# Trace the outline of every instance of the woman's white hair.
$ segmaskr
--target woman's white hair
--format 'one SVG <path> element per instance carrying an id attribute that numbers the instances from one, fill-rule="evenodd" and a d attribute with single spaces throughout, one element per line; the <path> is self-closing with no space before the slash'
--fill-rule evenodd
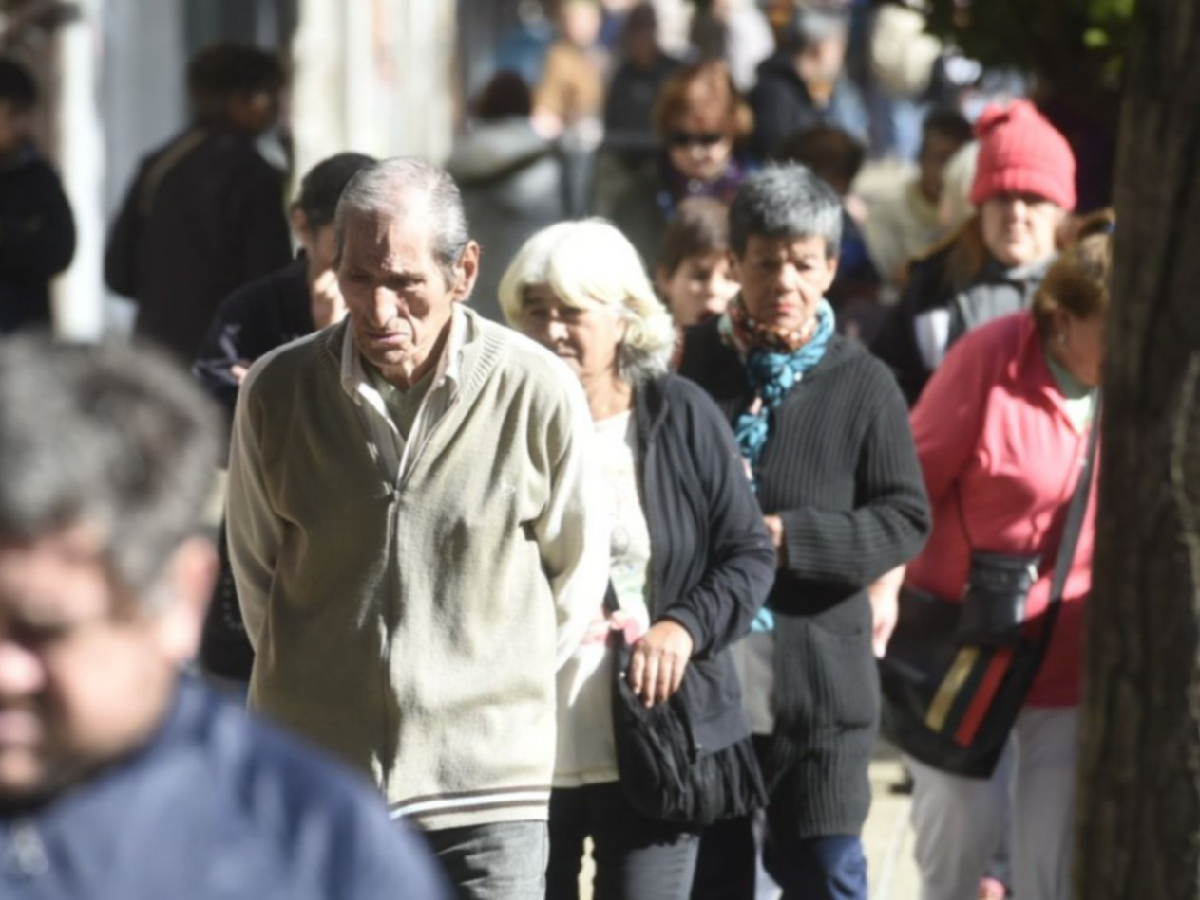
<path id="1" fill-rule="evenodd" d="M 621 378 L 632 385 L 667 371 L 675 348 L 676 334 L 673 319 L 656 295 L 635 248 L 614 225 L 599 219 L 554 224 L 533 235 L 523 246 L 508 267 L 499 286 L 499 300 L 507 320 L 517 328 L 524 309 L 526 287 L 545 284 L 566 305 L 581 309 L 608 308 L 626 324 L 617 356 Z"/>

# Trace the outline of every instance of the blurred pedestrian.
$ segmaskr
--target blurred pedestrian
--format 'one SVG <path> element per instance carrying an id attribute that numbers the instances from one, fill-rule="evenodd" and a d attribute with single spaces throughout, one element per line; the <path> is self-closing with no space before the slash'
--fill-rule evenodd
<path id="1" fill-rule="evenodd" d="M 609 149 L 648 152 L 652 156 L 657 145 L 653 127 L 653 113 L 661 84 L 680 65 L 679 61 L 663 52 L 658 44 L 658 19 L 655 7 L 650 2 L 643 2 L 633 8 L 627 16 L 621 38 L 619 63 L 607 90 L 604 112 L 605 146 Z"/>
<path id="2" fill-rule="evenodd" d="M 373 163 L 371 156 L 341 152 L 319 163 L 302 178 L 298 195 L 291 209 L 292 226 L 301 248 L 295 262 L 236 291 L 222 303 L 193 364 L 193 373 L 225 411 L 226 425 L 231 424 L 240 385 L 251 363 L 281 345 L 340 321 L 347 311 L 334 272 L 337 248 L 333 220 L 339 195 L 354 174 Z M 253 666 L 253 652 L 242 621 L 222 522 L 218 534 L 219 568 L 217 582 L 205 621 L 200 650 L 200 662 L 206 675 L 244 695 Z M 227 465 L 228 441 L 222 443 L 221 466 Z"/>
<path id="3" fill-rule="evenodd" d="M 972 137 L 972 125 L 957 111 L 935 110 L 924 119 L 918 172 L 890 193 L 872 202 L 863 231 L 868 251 L 879 274 L 890 286 L 897 287 L 903 283 L 907 263 L 933 245 L 943 232 L 940 207 L 943 190 L 943 173 L 948 162 Z"/>
<path id="4" fill-rule="evenodd" d="M 286 343 L 340 321 L 347 311 L 336 280 L 337 246 L 333 219 L 338 199 L 352 177 L 375 161 L 368 155 L 356 153 L 337 153 L 314 166 L 300 181 L 299 192 L 291 208 L 292 228 L 300 248 L 295 260 L 279 270 L 239 288 L 221 303 L 196 357 L 192 371 L 232 420 L 240 385 L 250 365 L 261 356 Z"/>
<path id="5" fill-rule="evenodd" d="M 679 61 L 663 52 L 658 44 L 658 19 L 655 7 L 649 3 L 641 3 L 629 13 L 622 34 L 619 65 L 608 88 L 604 116 L 604 139 L 597 158 L 591 210 L 598 216 L 612 218 L 614 207 L 629 190 L 639 190 L 654 182 L 660 143 L 654 129 L 653 112 L 662 84 L 680 65 Z"/>
<path id="6" fill-rule="evenodd" d="M 31 328 L 48 329 L 51 325 L 50 280 L 67 268 L 74 254 L 76 237 L 72 212 L 57 174 L 32 141 L 33 113 L 39 97 L 36 83 L 26 66 L 12 59 L 0 58 L 0 334 Z"/>
<path id="7" fill-rule="evenodd" d="M 377 900 L 382 897 L 447 900 L 450 894 L 427 849 L 414 836 L 390 822 L 381 801 L 348 774 L 179 673 L 196 649 L 215 562 L 211 545 L 198 534 L 218 455 L 217 412 L 186 375 L 161 354 L 118 344 L 84 348 L 21 335 L 0 346 L 0 646 L 0 895 L 9 900 L 73 900 L 77 898 L 283 900 Z"/>
<path id="8" fill-rule="evenodd" d="M 585 639 L 559 673 L 558 751 L 550 817 L 550 853 L 546 897 L 577 900 L 585 838 L 593 841 L 596 895 L 614 900 L 688 900 L 698 844 L 696 823 L 662 821 L 642 813 L 627 794 L 643 787 L 621 783 L 613 727 L 613 632 L 634 644 L 627 677 L 648 708 L 676 698 L 694 727 L 685 754 L 739 746 L 741 770 L 724 773 L 729 785 L 741 785 L 753 802 L 757 771 L 728 646 L 744 634 L 772 583 L 774 555 L 729 430 L 712 401 L 694 384 L 666 372 L 676 343 L 671 318 L 656 297 L 634 249 L 615 227 L 595 220 L 555 225 L 535 235 L 518 254 L 501 285 L 505 311 L 514 326 L 561 357 L 579 377 L 590 405 L 602 469 L 598 476 L 608 502 L 610 577 L 618 608 L 610 612 L 597 602 Z"/>
<path id="9" fill-rule="evenodd" d="M 455 143 L 445 168 L 460 186 L 471 230 L 481 247 L 480 272 L 470 299 L 471 306 L 489 320 L 503 321 L 497 289 L 506 267 L 526 239 L 541 228 L 567 217 L 566 170 L 557 144 L 539 135 L 531 123 L 532 95 L 526 82 L 514 72 L 499 72 L 486 84 L 478 100 L 471 128 Z"/>
<path id="10" fill-rule="evenodd" d="M 697 5 L 691 28 L 691 41 L 702 60 L 722 60 L 727 64 L 736 87 L 744 95 L 754 87 L 756 68 L 775 51 L 775 40 L 768 17 L 754 0 L 713 0 L 709 4 Z"/>
<path id="11" fill-rule="evenodd" d="M 464 307 L 478 273 L 479 246 L 469 238 L 460 193 L 445 171 L 414 158 L 395 158 L 359 172 L 341 195 L 335 218 L 338 283 L 349 312 L 342 322 L 259 359 L 241 386 L 231 451 L 227 515 L 230 552 L 248 636 L 256 652 L 250 688 L 250 708 L 278 719 L 361 771 L 387 796 L 393 817 L 418 823 L 463 898 L 480 900 L 542 900 L 547 846 L 546 824 L 555 751 L 555 673 L 576 647 L 603 592 L 607 568 L 606 536 L 590 447 L 591 424 L 583 391 L 565 364 L 530 341 Z"/>
<path id="12" fill-rule="evenodd" d="M 566 165 L 567 214 L 572 217 L 584 216 L 590 207 L 595 154 L 603 137 L 602 117 L 605 103 L 605 88 L 608 72 L 608 55 L 598 41 L 602 22 L 602 11 L 598 0 L 561 0 L 558 12 L 559 38 L 547 51 L 540 80 L 534 95 L 534 125 L 543 137 L 560 139 Z"/>
<path id="13" fill-rule="evenodd" d="M 751 119 L 749 109 L 734 88 L 726 64 L 719 62 L 692 63 L 675 71 L 664 83 L 655 108 L 654 123 L 661 149 L 654 181 L 630 186 L 614 211 L 613 220 L 652 268 L 662 244 L 664 232 L 681 202 L 690 197 L 711 197 L 728 203 L 750 169 L 749 161 L 738 151 L 738 145 L 750 133 Z"/>
<path id="14" fill-rule="evenodd" d="M 275 125 L 284 74 L 275 55 L 255 47 L 225 43 L 201 50 L 189 63 L 187 81 L 196 116 L 189 128 L 143 160 L 110 232 L 105 259 L 105 281 L 114 292 L 133 299 L 138 305 L 136 332 L 158 342 L 190 365 L 222 300 L 240 286 L 285 266 L 293 257 L 283 199 L 284 177 L 256 149 L 255 140 Z"/>
<path id="15" fill-rule="evenodd" d="M 986 577 L 985 563 L 1001 555 L 1034 568 L 1030 584 L 1019 599 L 1019 626 L 1026 639 L 1048 640 L 1047 650 L 1015 724 L 1009 753 L 989 779 L 966 778 L 909 758 L 915 783 L 912 813 L 925 900 L 956 900 L 976 896 L 992 853 L 1003 837 L 1011 801 L 1014 841 L 1013 890 L 1020 900 L 1058 900 L 1069 895 L 1074 817 L 1075 759 L 1084 615 L 1091 588 L 1094 535 L 1094 492 L 1073 548 L 1062 548 L 1066 512 L 1081 474 L 1095 417 L 1104 350 L 1104 325 L 1112 260 L 1111 219 L 1102 217 L 1050 267 L 1034 298 L 1032 310 L 999 318 L 971 332 L 952 348 L 913 409 L 911 420 L 934 517 L 934 529 L 924 553 L 908 566 L 906 581 L 913 590 L 960 603 L 968 581 Z M 1049 611 L 1058 553 L 1074 553 L 1053 619 Z"/>
<path id="16" fill-rule="evenodd" d="M 761 159 L 773 155 L 782 141 L 796 133 L 818 124 L 828 124 L 840 127 L 866 146 L 869 137 L 867 112 L 861 94 L 846 72 L 846 56 L 849 22 L 848 12 L 836 4 L 825 6 L 796 4 L 792 12 L 777 52 L 758 67 L 756 84 L 749 96 L 754 116 L 753 150 Z"/>
<path id="17" fill-rule="evenodd" d="M 710 393 L 732 425 L 776 551 L 777 571 L 768 604 L 755 620 L 753 633 L 738 646 L 747 710 L 770 789 L 764 862 L 786 899 L 867 898 L 866 862 L 860 836 L 870 802 L 868 767 L 875 744 L 879 707 L 868 586 L 918 553 L 928 530 L 928 510 L 902 396 L 886 369 L 860 346 L 836 334 L 833 310 L 825 297 L 836 272 L 843 210 L 834 192 L 802 166 L 771 167 L 751 175 L 734 198 L 730 218 L 732 256 L 741 291 L 725 315 L 688 331 L 679 370 Z M 703 834 L 693 898 L 741 900 L 754 895 L 756 847 L 750 818 L 711 827 Z"/>
<path id="18" fill-rule="evenodd" d="M 1076 201 L 1074 156 L 1065 139 L 1026 101 L 1018 100 L 1005 107 L 989 106 L 977 124 L 980 146 L 970 199 L 978 211 L 958 233 L 910 264 L 904 292 L 872 348 L 893 369 L 910 404 L 915 403 L 931 373 L 939 366 L 946 349 L 972 328 L 1003 315 L 1028 309 L 1041 279 L 1057 253 L 1059 231 Z"/>
<path id="19" fill-rule="evenodd" d="M 655 270 L 656 285 L 678 327 L 681 331 L 707 319 L 722 315 L 738 290 L 738 286 L 731 276 L 729 245 L 728 206 L 713 198 L 695 197 L 683 201 L 667 230 Z"/>

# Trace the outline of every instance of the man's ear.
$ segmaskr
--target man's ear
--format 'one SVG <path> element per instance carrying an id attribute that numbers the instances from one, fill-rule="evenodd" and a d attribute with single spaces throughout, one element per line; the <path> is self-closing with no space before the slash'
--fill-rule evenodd
<path id="1" fill-rule="evenodd" d="M 166 592 L 157 623 L 160 645 L 164 656 L 180 665 L 195 657 L 199 647 L 202 629 L 216 579 L 218 564 L 215 548 L 209 540 L 199 537 L 192 537 L 185 540 L 174 552 L 156 589 Z"/>
<path id="2" fill-rule="evenodd" d="M 464 301 L 468 299 L 478 278 L 480 262 L 482 252 L 479 244 L 474 241 L 469 241 L 463 251 L 454 269 L 454 279 L 451 287 L 454 299 L 460 301 Z"/>

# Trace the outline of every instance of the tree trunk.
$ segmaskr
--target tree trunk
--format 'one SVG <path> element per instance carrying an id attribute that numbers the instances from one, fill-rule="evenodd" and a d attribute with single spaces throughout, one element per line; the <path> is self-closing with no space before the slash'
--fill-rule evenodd
<path id="1" fill-rule="evenodd" d="M 1141 0 L 1127 77 L 1118 153 L 1116 259 L 1110 321 L 1094 592 L 1090 604 L 1079 765 L 1075 897 L 1088 900 L 1170 900 L 1200 897 L 1200 460 L 1200 4 L 1194 0 Z"/>

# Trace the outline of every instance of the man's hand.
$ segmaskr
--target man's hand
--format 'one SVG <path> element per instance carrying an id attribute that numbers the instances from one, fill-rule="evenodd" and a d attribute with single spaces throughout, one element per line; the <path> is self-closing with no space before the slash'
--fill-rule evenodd
<path id="1" fill-rule="evenodd" d="M 632 688 L 648 709 L 667 700 L 679 690 L 689 661 L 694 650 L 694 642 L 689 632 L 676 622 L 666 620 L 656 624 L 634 645 L 628 676 Z"/>
<path id="2" fill-rule="evenodd" d="M 871 605 L 873 625 L 872 644 L 874 655 L 881 658 L 885 655 L 888 642 L 896 626 L 898 617 L 898 595 L 904 581 L 905 567 L 896 567 L 867 588 L 868 596 Z"/>
<path id="3" fill-rule="evenodd" d="M 234 364 L 230 369 L 230 373 L 237 385 L 241 385 L 252 363 L 248 360 L 241 360 L 238 364 Z"/>
<path id="4" fill-rule="evenodd" d="M 787 555 L 786 538 L 781 517 L 777 515 L 765 515 L 764 521 L 773 546 L 776 552 L 777 568 L 787 568 Z"/>

